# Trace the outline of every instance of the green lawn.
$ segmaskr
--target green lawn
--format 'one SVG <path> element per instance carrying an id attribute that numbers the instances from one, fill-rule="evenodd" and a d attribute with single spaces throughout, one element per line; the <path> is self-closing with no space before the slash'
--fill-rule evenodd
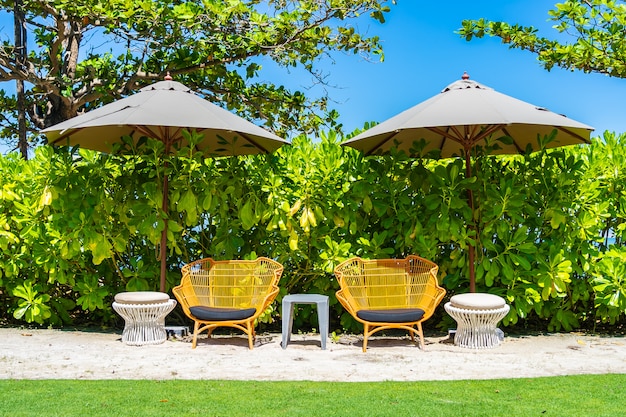
<path id="1" fill-rule="evenodd" d="M 88 381 L 66 380 L 0 380 L 0 415 L 13 417 L 26 416 L 172 416 L 332 416 L 515 416 L 582 416 L 624 416 L 624 400 L 626 393 L 626 374 L 514 379 L 412 382 L 342 383 L 320 382 L 195 381 L 177 380 L 158 381 L 144 380 L 108 380 Z"/>

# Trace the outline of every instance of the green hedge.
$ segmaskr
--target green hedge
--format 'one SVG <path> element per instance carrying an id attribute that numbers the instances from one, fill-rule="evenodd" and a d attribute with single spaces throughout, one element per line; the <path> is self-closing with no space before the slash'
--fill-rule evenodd
<path id="1" fill-rule="evenodd" d="M 353 255 L 374 258 L 419 254 L 440 264 L 440 278 L 449 295 L 468 290 L 467 246 L 476 243 L 476 290 L 503 295 L 512 307 L 503 325 L 550 330 L 594 329 L 598 324 L 623 325 L 626 320 L 626 250 L 622 245 L 626 236 L 626 136 L 606 133 L 588 146 L 542 151 L 526 156 L 477 156 L 474 160 L 474 177 L 465 180 L 463 161 L 454 158 L 439 161 L 411 159 L 401 155 L 365 157 L 353 149 L 341 147 L 334 133 L 315 141 L 303 136 L 270 155 L 212 159 L 183 148 L 169 158 L 161 158 L 161 144 L 149 142 L 135 150 L 126 145 L 113 156 L 69 148 L 38 147 L 33 160 L 23 161 L 14 154 L 0 157 L 0 300 L 5 323 L 25 322 L 59 326 L 71 323 L 109 325 L 120 320 L 110 307 L 113 295 L 119 291 L 158 289 L 158 244 L 165 216 L 161 211 L 163 174 L 170 176 L 170 209 L 168 220 L 168 288 L 179 283 L 181 264 L 206 256 L 222 259 L 272 257 L 285 265 L 279 298 L 288 293 L 312 292 L 330 295 L 332 330 L 360 331 L 356 323 L 334 299 L 337 284 L 332 273 L 334 266 Z M 314 311 L 306 306 L 296 319 L 298 327 L 315 326 Z M 473 214 L 465 197 L 469 187 L 475 193 L 476 209 Z M 268 324 L 276 319 L 278 311 L 268 311 L 263 320 Z M 441 311 L 436 319 L 443 328 L 450 321 Z M 476 228 L 467 227 L 474 217 Z"/>

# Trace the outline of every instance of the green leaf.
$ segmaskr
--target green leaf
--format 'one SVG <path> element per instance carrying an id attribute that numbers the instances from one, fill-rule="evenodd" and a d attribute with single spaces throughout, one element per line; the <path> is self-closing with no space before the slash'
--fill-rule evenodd
<path id="1" fill-rule="evenodd" d="M 23 318 L 27 311 L 30 307 L 30 304 L 28 304 L 24 305 L 24 303 L 20 303 L 20 307 L 14 311 L 13 316 L 14 318 L 19 320 Z"/>
<path id="2" fill-rule="evenodd" d="M 195 194 L 191 190 L 187 190 L 178 202 L 179 209 L 189 212 L 196 211 L 197 204 L 197 200 Z"/>
<path id="3" fill-rule="evenodd" d="M 363 205 L 363 209 L 366 213 L 370 213 L 371 212 L 373 207 L 372 202 L 369 196 L 365 196 L 363 199 L 362 203 Z"/>
<path id="4" fill-rule="evenodd" d="M 528 271 L 532 268 L 530 263 L 524 256 L 520 256 L 516 254 L 512 253 L 511 252 L 510 256 L 514 263 L 517 265 L 521 266 L 524 270 Z"/>
<path id="5" fill-rule="evenodd" d="M 249 200 L 241 207 L 239 212 L 239 216 L 242 222 L 242 226 L 244 230 L 249 230 L 256 225 L 256 219 L 254 213 L 251 201 Z"/>
<path id="6" fill-rule="evenodd" d="M 209 192 L 207 192 L 203 199 L 202 206 L 203 210 L 208 211 L 210 208 L 211 210 L 212 199 L 213 195 Z"/>
<path id="7" fill-rule="evenodd" d="M 439 207 L 441 203 L 441 198 L 438 196 L 440 195 L 432 194 L 427 196 L 424 200 L 424 204 L 428 210 L 435 210 Z"/>
<path id="8" fill-rule="evenodd" d="M 289 246 L 289 248 L 293 251 L 299 250 L 298 249 L 298 235 L 294 232 L 296 231 L 292 231 L 290 234 L 288 242 Z"/>
<path id="9" fill-rule="evenodd" d="M 537 248 L 535 244 L 531 242 L 527 242 L 516 246 L 515 249 L 516 249 L 520 252 L 527 254 L 533 254 L 537 252 Z"/>
<path id="10" fill-rule="evenodd" d="M 89 245 L 89 249 L 91 250 L 93 257 L 93 264 L 98 265 L 105 259 L 112 257 L 113 253 L 113 247 L 105 236 L 99 235 L 95 235 Z"/>

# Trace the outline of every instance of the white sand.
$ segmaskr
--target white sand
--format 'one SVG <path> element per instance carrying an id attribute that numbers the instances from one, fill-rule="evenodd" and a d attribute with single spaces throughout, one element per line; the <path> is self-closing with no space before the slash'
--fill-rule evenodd
<path id="1" fill-rule="evenodd" d="M 337 341 L 328 340 L 327 350 L 320 349 L 319 335 L 294 335 L 287 349 L 281 349 L 281 334 L 259 335 L 254 350 L 247 349 L 247 339 L 239 335 L 201 338 L 196 349 L 192 349 L 188 338 L 181 340 L 171 339 L 162 344 L 136 347 L 123 344 L 119 333 L 1 328 L 0 333 L 0 379 L 155 379 L 295 380 L 330 381 L 400 381 L 513 378 L 584 374 L 626 373 L 626 337 L 604 337 L 571 333 L 536 336 L 506 337 L 502 345 L 494 349 L 476 350 L 457 347 L 446 342 L 445 337 L 426 337 L 426 350 L 419 349 L 406 337 L 374 337 L 369 341 L 367 353 L 361 352 L 361 336 L 344 336 Z"/>

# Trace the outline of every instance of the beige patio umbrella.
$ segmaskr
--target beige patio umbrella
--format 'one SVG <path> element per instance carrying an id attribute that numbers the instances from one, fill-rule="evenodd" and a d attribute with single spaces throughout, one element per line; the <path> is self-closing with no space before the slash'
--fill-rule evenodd
<path id="1" fill-rule="evenodd" d="M 47 136 L 49 145 L 80 145 L 80 147 L 104 152 L 110 152 L 114 144 L 121 141 L 121 136 L 130 135 L 136 142 L 143 136 L 164 142 L 166 155 L 170 152 L 174 146 L 186 146 L 186 141 L 182 134 L 183 130 L 195 131 L 203 135 L 203 139 L 196 147 L 208 156 L 230 156 L 267 153 L 275 150 L 288 142 L 274 134 L 197 96 L 192 90 L 180 83 L 173 81 L 168 75 L 165 80 L 143 88 L 137 93 L 45 129 L 41 131 Z M 160 290 L 165 291 L 166 263 L 167 222 L 165 221 L 165 228 L 162 232 L 159 255 L 161 263 L 160 282 Z M 163 187 L 163 212 L 167 213 L 168 205 L 168 176 L 164 174 Z"/>
<path id="2" fill-rule="evenodd" d="M 539 150 L 538 137 L 543 137 L 557 130 L 556 140 L 545 144 L 546 148 L 589 143 L 592 127 L 528 103 L 503 94 L 470 79 L 465 72 L 462 79 L 449 85 L 438 94 L 411 108 L 361 133 L 342 144 L 359 150 L 368 155 L 385 153 L 394 147 L 410 156 L 417 156 L 413 150 L 415 143 L 424 140 L 426 144 L 419 154 L 424 155 L 437 150 L 441 158 L 460 157 L 465 159 L 467 177 L 471 177 L 471 152 L 474 147 L 487 144 L 486 140 L 507 137 L 506 142 L 498 142 L 500 149 L 493 150 L 492 154 L 513 154 Z M 469 245 L 470 291 L 475 292 L 474 247 Z M 473 195 L 469 190 L 468 195 L 470 206 L 474 212 Z"/>

